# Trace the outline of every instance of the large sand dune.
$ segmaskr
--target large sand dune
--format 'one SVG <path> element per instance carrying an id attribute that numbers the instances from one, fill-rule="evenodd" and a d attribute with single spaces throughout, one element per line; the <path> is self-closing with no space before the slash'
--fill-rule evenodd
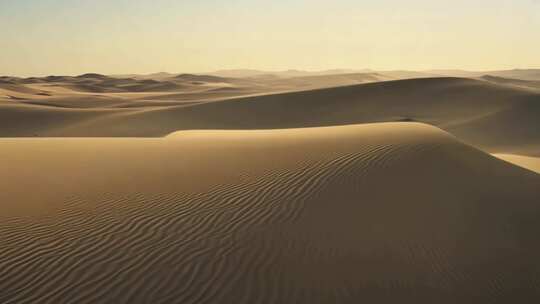
<path id="1" fill-rule="evenodd" d="M 178 104 L 186 100 L 190 101 L 213 100 L 229 97 L 247 96 L 256 94 L 303 90 L 350 85 L 392 79 L 391 77 L 374 73 L 360 73 L 329 75 L 286 77 L 275 77 L 236 78 L 194 74 L 176 74 L 161 73 L 149 75 L 137 75 L 109 76 L 92 73 L 75 76 L 56 76 L 23 78 L 15 77 L 0 76 L 0 101 L 17 101 L 25 103 L 36 103 L 54 106 L 58 106 L 58 99 L 64 100 L 63 106 L 81 107 L 81 99 L 92 99 L 107 98 L 112 101 L 121 100 L 125 102 L 141 100 L 149 101 L 158 100 L 168 100 L 170 105 Z M 92 107 L 117 106 L 114 102 L 108 103 L 97 102 Z M 91 104 L 83 102 L 84 107 Z"/>
<path id="2" fill-rule="evenodd" d="M 519 155 L 509 154 L 494 154 L 494 156 L 512 163 L 517 165 L 539 173 L 540 173 L 540 157 L 532 157 Z"/>
<path id="3" fill-rule="evenodd" d="M 219 99 L 209 102 L 188 102 L 167 105 L 167 101 L 145 101 L 131 102 L 124 100 L 115 102 L 103 100 L 114 105 L 89 109 L 67 108 L 66 101 L 60 105 L 57 99 L 55 106 L 50 105 L 32 106 L 19 102 L 0 104 L 0 136 L 14 136 L 153 137 L 163 136 L 178 130 L 201 129 L 265 129 L 311 127 L 394 121 L 416 121 L 431 124 L 450 132 L 466 142 L 490 152 L 538 156 L 540 149 L 540 92 L 478 80 L 458 78 L 434 78 L 379 82 L 350 86 L 228 99 Z M 159 98 L 181 98 L 177 95 Z"/>
<path id="4" fill-rule="evenodd" d="M 0 303 L 439 303 L 534 303 L 540 301 L 540 246 L 537 242 L 540 192 L 540 94 L 535 81 L 488 76 L 481 79 L 437 78 L 378 81 L 409 75 L 406 70 L 389 73 L 310 73 L 295 71 L 238 78 L 228 76 L 251 71 L 229 71 L 220 76 L 177 74 L 109 76 L 94 74 L 32 78 L 0 77 L 0 277 Z"/>
<path id="5" fill-rule="evenodd" d="M 94 138 L 0 139 L 0 180 L 2 180 L 0 226 L 0 303 L 398 303 L 532 303 L 540 301 L 539 217 L 540 176 L 500 160 L 463 143 L 439 129 L 418 123 L 388 123 L 301 129 L 237 131 L 180 131 L 163 138 Z"/>

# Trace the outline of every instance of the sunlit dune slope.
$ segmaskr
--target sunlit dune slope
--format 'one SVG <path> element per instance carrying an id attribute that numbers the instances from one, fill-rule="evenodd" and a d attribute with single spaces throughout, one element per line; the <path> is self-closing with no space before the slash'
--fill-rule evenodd
<path id="1" fill-rule="evenodd" d="M 417 123 L 387 123 L 304 129 L 239 131 L 180 131 L 163 138 L 147 139 L 128 138 L 0 139 L 0 160 L 2 185 L 0 223 L 0 303 L 322 303 L 528 303 L 540 301 L 540 245 L 537 240 L 540 187 L 540 175 L 512 165 L 462 143 L 440 129 Z"/>
<path id="2" fill-rule="evenodd" d="M 501 86 L 478 80 L 453 78 L 435 78 L 382 82 L 353 86 L 234 99 L 187 106 L 143 110 L 129 115 L 114 115 L 82 124 L 68 125 L 53 132 L 42 131 L 42 135 L 69 136 L 157 136 L 183 129 L 259 129 L 308 127 L 394 121 L 417 121 L 424 122 L 443 128 L 467 142 L 493 152 L 502 152 L 524 154 L 535 154 L 540 146 L 540 94 L 526 90 Z"/>
<path id="3" fill-rule="evenodd" d="M 509 154 L 494 154 L 494 156 L 507 161 L 514 164 L 528 169 L 535 172 L 540 173 L 540 157 L 531 157 L 519 155 Z"/>

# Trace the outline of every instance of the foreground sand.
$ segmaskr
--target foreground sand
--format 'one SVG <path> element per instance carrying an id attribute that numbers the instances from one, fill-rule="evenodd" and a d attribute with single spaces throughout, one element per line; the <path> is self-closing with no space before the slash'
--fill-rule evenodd
<path id="1" fill-rule="evenodd" d="M 540 301 L 539 216 L 540 176 L 461 143 L 447 133 L 427 125 L 415 123 L 384 123 L 318 128 L 240 131 L 180 131 L 163 138 L 94 138 L 0 139 L 0 160 L 2 187 L 0 194 L 0 303 L 447 303 L 532 303 Z"/>

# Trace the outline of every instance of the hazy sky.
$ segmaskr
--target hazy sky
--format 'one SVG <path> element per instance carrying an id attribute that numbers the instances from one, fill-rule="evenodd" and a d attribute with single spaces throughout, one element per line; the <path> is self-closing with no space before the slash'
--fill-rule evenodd
<path id="1" fill-rule="evenodd" d="M 20 75 L 77 74 L 86 72 L 113 73 L 147 73 L 160 71 L 179 72 L 201 72 L 219 69 L 244 68 L 278 70 L 291 68 L 314 70 L 336 68 L 411 69 L 456 68 L 475 70 L 540 67 L 540 0 L 381 0 L 373 1 L 351 0 L 66 0 L 0 0 L 0 75 Z"/>

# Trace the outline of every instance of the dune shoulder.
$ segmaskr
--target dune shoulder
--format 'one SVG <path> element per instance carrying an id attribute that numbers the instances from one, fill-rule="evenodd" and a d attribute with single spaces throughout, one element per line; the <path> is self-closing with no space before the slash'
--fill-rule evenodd
<path id="1" fill-rule="evenodd" d="M 398 302 L 419 303 L 492 303 L 494 293 L 498 298 L 524 302 L 538 298 L 538 284 L 530 278 L 538 276 L 540 248 L 536 233 L 540 228 L 537 217 L 540 175 L 507 163 L 465 144 L 440 129 L 423 124 L 405 122 L 275 130 L 209 130 L 176 132 L 164 138 L 0 138 L 0 175 L 4 188 L 0 193 L 0 235 L 1 303 L 63 302 L 156 303 L 356 303 L 361 302 L 394 303 Z"/>
<path id="2" fill-rule="evenodd" d="M 492 154 L 495 156 L 501 159 L 509 162 L 521 167 L 523 167 L 535 172 L 540 173 L 540 157 L 525 156 L 521 155 L 511 154 Z"/>

